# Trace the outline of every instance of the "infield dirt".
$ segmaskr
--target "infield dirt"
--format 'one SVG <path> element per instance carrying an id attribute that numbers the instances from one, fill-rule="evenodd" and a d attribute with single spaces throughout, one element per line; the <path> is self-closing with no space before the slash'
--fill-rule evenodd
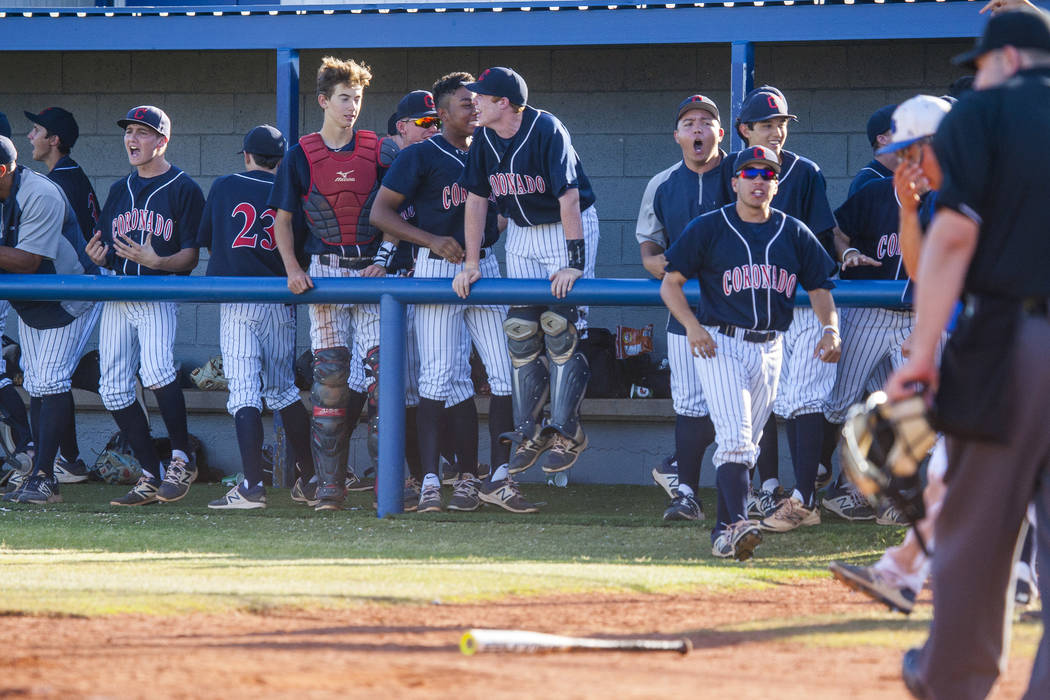
<path id="1" fill-rule="evenodd" d="M 498 698 L 655 698 L 671 692 L 702 698 L 906 698 L 899 674 L 900 647 L 887 642 L 883 633 L 906 631 L 920 639 L 925 623 L 889 614 L 830 580 L 791 582 L 755 590 L 709 590 L 677 595 L 572 595 L 461 604 L 401 605 L 373 603 L 338 611 L 275 609 L 256 613 L 74 617 L 1 616 L 0 697 L 181 698 L 359 697 Z M 458 651 L 459 636 L 470 627 L 518 628 L 552 633 L 607 636 L 687 636 L 695 650 L 685 657 L 670 653 L 585 652 L 532 655 L 480 654 L 467 658 Z M 1022 695 L 1031 666 L 1031 645 L 1019 644 L 993 698 L 1015 698 Z M 1026 624 L 1024 637 L 1038 639 L 1038 625 Z"/>

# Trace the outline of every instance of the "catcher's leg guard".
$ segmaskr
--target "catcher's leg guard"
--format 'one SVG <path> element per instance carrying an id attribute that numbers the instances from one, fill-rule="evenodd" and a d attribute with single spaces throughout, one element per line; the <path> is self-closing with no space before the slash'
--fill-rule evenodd
<path id="1" fill-rule="evenodd" d="M 378 384 L 379 346 L 374 346 L 367 351 L 363 361 L 367 383 L 367 433 L 366 444 L 373 468 L 378 468 Z"/>
<path id="2" fill-rule="evenodd" d="M 550 419 L 546 427 L 555 430 L 565 437 L 575 441 L 579 440 L 579 407 L 584 397 L 590 374 L 589 366 L 585 356 L 577 351 L 578 336 L 575 324 L 576 311 L 571 307 L 557 307 L 543 313 L 541 317 L 541 325 L 544 333 L 547 352 L 550 359 L 550 394 L 551 402 Z"/>
<path id="3" fill-rule="evenodd" d="M 346 347 L 320 349 L 314 353 L 313 373 L 314 377 L 311 393 L 313 412 L 311 424 L 311 444 L 315 468 L 318 479 L 317 499 L 322 503 L 338 509 L 344 498 L 346 468 L 349 448 L 349 418 L 346 411 L 351 392 L 347 383 L 349 371 L 350 353 Z"/>
<path id="4" fill-rule="evenodd" d="M 531 466 L 548 445 L 549 439 L 541 439 L 541 414 L 548 397 L 549 377 L 547 358 L 543 356 L 543 345 L 539 321 L 540 307 L 512 307 L 503 325 L 506 334 L 512 369 L 512 405 L 515 431 L 501 435 L 502 440 L 518 443 L 508 463 L 510 471 L 514 474 Z"/>

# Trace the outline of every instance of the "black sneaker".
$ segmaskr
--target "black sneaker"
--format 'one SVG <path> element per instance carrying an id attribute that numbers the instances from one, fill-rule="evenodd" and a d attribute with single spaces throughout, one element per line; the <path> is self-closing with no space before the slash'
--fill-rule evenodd
<path id="1" fill-rule="evenodd" d="M 538 507 L 524 499 L 516 482 L 509 475 L 508 478 L 494 482 L 490 480 L 481 483 L 478 494 L 481 501 L 501 507 L 511 512 L 521 514 L 538 512 Z"/>
<path id="2" fill-rule="evenodd" d="M 436 512 L 441 512 L 442 508 L 441 500 L 440 481 L 435 485 L 429 485 L 424 483 L 419 496 L 417 507 L 417 512 L 421 513 Z"/>
<path id="3" fill-rule="evenodd" d="M 670 504 L 663 514 L 663 520 L 668 521 L 696 521 L 704 518 L 700 502 L 692 495 L 685 495 L 676 490 L 675 495 Z"/>
<path id="4" fill-rule="evenodd" d="M 141 476 L 135 486 L 126 494 L 119 498 L 111 500 L 110 504 L 118 506 L 139 506 L 158 502 L 157 495 L 160 484 L 159 480 L 145 476 Z"/>
<path id="5" fill-rule="evenodd" d="M 60 484 L 80 483 L 88 480 L 89 476 L 89 471 L 87 467 L 81 459 L 74 460 L 73 462 L 69 462 L 60 456 L 55 459 L 53 470 L 55 477 Z"/>
<path id="6" fill-rule="evenodd" d="M 53 476 L 49 477 L 39 473 L 35 473 L 24 480 L 20 487 L 15 491 L 4 496 L 4 500 L 10 502 L 42 505 L 52 503 L 59 503 L 63 500 L 59 492 L 58 482 Z"/>
<path id="7" fill-rule="evenodd" d="M 164 502 L 172 502 L 180 500 L 188 493 L 190 486 L 197 477 L 197 470 L 180 457 L 175 457 L 170 462 L 166 470 L 165 476 L 158 489 L 156 496 L 157 500 Z"/>
<path id="8" fill-rule="evenodd" d="M 447 505 L 447 510 L 464 511 L 473 511 L 480 507 L 480 498 L 478 494 L 481 482 L 477 477 L 468 473 L 458 474 L 458 477 L 454 483 L 452 496 Z"/>

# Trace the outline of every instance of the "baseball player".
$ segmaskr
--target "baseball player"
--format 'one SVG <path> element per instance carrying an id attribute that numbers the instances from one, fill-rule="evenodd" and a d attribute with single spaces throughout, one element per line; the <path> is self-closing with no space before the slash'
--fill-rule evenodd
<path id="1" fill-rule="evenodd" d="M 175 501 L 184 497 L 198 474 L 188 455 L 189 443 L 185 403 L 173 357 L 177 307 L 175 302 L 105 302 L 100 331 L 101 397 L 143 468 L 143 476 L 127 494 L 110 502 L 116 506 L 138 506 L 158 501 Z M 124 130 L 124 147 L 134 171 L 113 184 L 105 202 L 98 229 L 86 246 L 91 260 L 121 276 L 188 274 L 198 262 L 197 234 L 205 198 L 199 186 L 187 174 L 167 161 L 165 153 L 172 134 L 169 116 L 156 106 L 133 107 L 117 125 Z M 155 450 L 147 418 L 135 395 L 136 369 L 144 386 L 153 390 L 172 444 L 171 459 L 165 470 Z"/>
<path id="2" fill-rule="evenodd" d="M 837 327 L 822 327 L 812 309 L 798 308 L 783 338 L 783 362 L 774 413 L 787 421 L 786 430 L 793 463 L 798 473 L 816 475 L 824 433 L 823 403 L 834 382 L 835 366 L 813 356 L 812 349 L 825 333 L 837 332 Z M 784 148 L 788 134 L 789 122 L 797 117 L 789 113 L 787 99 L 776 87 L 763 86 L 752 91 L 745 98 L 735 124 L 739 133 L 750 147 L 760 145 L 772 150 L 779 157 L 782 171 L 772 205 L 777 209 L 803 222 L 817 237 L 827 250 L 832 250 L 831 235 L 835 222 L 827 199 L 825 179 L 817 164 Z M 780 501 L 790 495 L 779 488 L 776 420 L 771 414 L 764 428 L 758 467 L 760 486 L 753 508 L 763 517 L 771 515 Z M 806 523 L 816 524 L 811 516 Z M 814 515 L 819 523 L 819 511 Z"/>
<path id="3" fill-rule="evenodd" d="M 415 321 L 420 360 L 420 400 L 418 434 L 425 474 L 418 509 L 422 513 L 442 510 L 438 470 L 442 411 L 447 412 L 447 428 L 457 445 L 459 470 L 447 509 L 471 512 L 480 506 L 477 451 L 478 421 L 472 384 L 466 392 L 456 392 L 457 379 L 469 378 L 469 367 L 462 362 L 469 356 L 469 340 L 477 347 L 486 369 L 492 394 L 489 416 L 491 463 L 499 466 L 508 462 L 509 450 L 499 436 L 513 430 L 509 358 L 502 324 L 508 310 L 502 305 L 472 306 L 429 304 L 416 307 Z M 440 134 L 404 149 L 388 171 L 372 212 L 373 222 L 385 231 L 418 246 L 415 268 L 416 277 L 453 279 L 464 267 L 463 207 L 468 195 L 461 183 L 477 120 L 471 91 L 465 86 L 475 80 L 468 73 L 451 73 L 434 84 L 433 95 L 442 129 Z M 495 207 L 487 208 L 479 265 L 487 277 L 500 277 L 499 267 L 492 246 L 500 236 Z M 498 503 L 512 512 L 534 512 L 536 508 L 520 498 Z M 410 203 L 416 217 L 411 224 L 396 214 L 405 203 Z"/>
<path id="4" fill-rule="evenodd" d="M 489 197 L 494 195 L 499 212 L 508 219 L 506 250 L 508 275 L 513 278 L 541 278 L 550 279 L 552 296 L 563 299 L 579 277 L 593 277 L 599 233 L 594 194 L 565 126 L 552 114 L 527 106 L 528 89 L 524 79 L 510 68 L 496 67 L 485 70 L 477 81 L 466 86 L 474 93 L 479 127 L 474 136 L 463 181 L 468 191 L 465 214 L 466 263 L 452 283 L 459 296 L 466 298 L 471 284 L 481 278 L 480 257 Z M 579 333 L 586 323 L 585 309 L 560 304 L 551 306 L 511 306 L 504 324 L 512 366 L 512 396 L 515 430 L 507 436 L 517 445 L 506 470 L 513 474 L 528 468 L 547 450 L 543 471 L 556 472 L 571 468 L 588 443 L 578 417 L 590 372 L 585 356 L 577 349 Z M 551 418 L 543 425 L 540 419 L 549 394 Z M 505 471 L 501 468 L 493 472 L 491 486 L 500 482 Z M 490 501 L 486 486 L 481 490 L 482 500 Z"/>
<path id="5" fill-rule="evenodd" d="M 314 471 L 309 442 L 309 419 L 294 381 L 295 307 L 287 304 L 226 303 L 221 305 L 220 340 L 224 373 L 229 383 L 228 412 L 233 416 L 243 467 L 244 479 L 221 498 L 208 504 L 211 509 L 253 509 L 266 507 L 262 465 L 263 426 L 261 416 L 263 398 L 270 409 L 279 413 L 296 460 L 307 482 Z M 273 125 L 259 125 L 248 132 L 243 142 L 244 171 L 218 179 L 212 186 L 202 216 L 198 242 L 211 251 L 206 274 L 218 276 L 272 276 L 285 274 L 273 235 L 274 210 L 267 206 L 274 175 L 287 146 L 284 136 Z"/>
<path id="6" fill-rule="evenodd" d="M 640 207 L 636 229 L 643 265 L 655 278 L 662 279 L 665 273 L 666 259 L 664 253 L 678 238 L 690 221 L 698 216 L 721 206 L 726 198 L 721 166 L 725 153 L 718 147 L 724 135 L 717 106 L 710 98 L 697 94 L 686 98 L 678 105 L 673 136 L 682 153 L 682 160 L 654 176 L 647 185 Z M 667 341 L 671 378 L 671 392 L 676 415 L 675 438 L 675 456 L 678 480 L 669 506 L 662 515 L 665 520 L 698 520 L 704 517 L 696 496 L 699 486 L 701 461 L 708 446 L 714 441 L 715 434 L 683 326 L 672 316 L 668 316 Z M 654 468 L 654 478 L 661 486 L 666 474 Z"/>
<path id="7" fill-rule="evenodd" d="M 72 420 L 69 411 L 72 404 L 65 395 L 71 391 L 71 378 L 79 358 L 75 353 L 77 339 L 82 332 L 92 302 L 53 302 L 18 301 L 10 303 L 18 313 L 25 387 L 31 398 L 31 425 L 36 445 L 32 474 L 12 492 L 3 496 L 6 501 L 40 504 L 62 501 L 54 469 L 61 433 Z M 17 152 L 9 137 L 0 137 L 0 199 L 2 203 L 0 253 L 0 270 L 6 273 L 29 274 L 83 274 L 83 241 L 73 211 L 61 190 L 55 183 L 17 163 Z"/>
<path id="8" fill-rule="evenodd" d="M 891 117 L 897 105 L 886 105 L 875 111 L 870 117 L 866 126 L 866 134 L 873 151 L 873 159 L 858 171 L 851 182 L 847 196 L 851 197 L 866 184 L 886 178 L 892 178 L 896 161 L 895 155 L 878 152 L 879 150 L 890 142 L 892 124 Z"/>
<path id="9" fill-rule="evenodd" d="M 60 107 L 49 107 L 37 114 L 26 111 L 25 115 L 34 125 L 27 136 L 32 146 L 33 159 L 46 165 L 49 170 L 46 176 L 59 185 L 72 206 L 85 242 L 90 239 L 98 222 L 99 213 L 98 200 L 91 184 L 83 170 L 72 158 L 70 153 L 79 136 L 79 127 L 72 113 Z M 87 467 L 79 457 L 74 404 L 69 407 L 74 419 L 62 433 L 60 455 L 55 465 L 55 473 L 60 483 L 75 483 L 85 481 L 88 477 Z M 101 315 L 102 303 L 94 303 L 75 352 L 81 357 Z M 69 401 L 74 401 L 70 392 Z"/>
<path id="10" fill-rule="evenodd" d="M 368 223 L 369 211 L 382 174 L 378 136 L 372 131 L 354 129 L 362 104 L 364 91 L 372 77 L 369 67 L 354 61 L 325 56 L 317 72 L 317 99 L 324 116 L 321 130 L 304 136 L 290 149 L 277 170 L 269 205 L 276 210 L 275 235 L 291 291 L 301 295 L 313 286 L 312 277 L 374 277 L 384 275 L 395 244 L 380 246 L 382 236 Z M 343 507 L 350 434 L 366 403 L 367 381 L 357 362 L 351 362 L 350 340 L 352 331 L 355 358 L 366 358 L 379 341 L 379 308 L 377 304 L 313 304 L 309 306 L 313 368 L 311 442 L 318 485 L 315 496 L 318 510 L 338 510 Z M 304 214 L 309 233 L 303 250 L 311 257 L 307 272 L 299 263 L 294 246 L 293 216 Z"/>
<path id="11" fill-rule="evenodd" d="M 829 331 L 837 330 L 837 315 L 830 292 L 836 266 L 804 223 L 772 207 L 782 167 L 775 150 L 755 145 L 738 153 L 733 164 L 731 184 L 738 200 L 693 220 L 667 252 L 667 271 L 660 289 L 664 302 L 686 330 L 688 342 L 716 430 L 717 523 L 712 531 L 712 553 L 719 558 L 749 559 L 762 539 L 760 528 L 747 518 L 748 471 L 757 458 L 760 437 L 776 396 L 782 353 L 782 335 L 793 322 L 794 296 L 799 285 L 808 290 L 815 315 Z M 837 332 L 822 333 L 809 352 L 816 361 L 835 362 L 841 349 Z M 687 280 L 698 278 L 702 300 L 694 315 L 682 290 Z"/>

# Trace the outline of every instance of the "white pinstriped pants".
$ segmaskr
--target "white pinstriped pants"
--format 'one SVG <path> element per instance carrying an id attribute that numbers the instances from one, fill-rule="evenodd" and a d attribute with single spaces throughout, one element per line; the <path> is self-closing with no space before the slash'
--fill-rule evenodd
<path id="1" fill-rule="evenodd" d="M 294 306 L 281 304 L 230 303 L 220 305 L 220 344 L 223 361 L 223 372 L 229 383 L 228 413 L 235 415 L 240 408 L 253 407 L 262 411 L 264 398 L 268 408 L 278 411 L 300 400 L 299 389 L 295 386 L 293 365 L 294 359 L 296 316 Z"/>
<path id="2" fill-rule="evenodd" d="M 116 411 L 131 405 L 135 400 L 135 375 L 137 370 L 144 387 L 152 389 L 164 386 L 174 381 L 177 375 L 173 358 L 173 348 L 176 330 L 177 304 L 172 302 L 105 302 L 103 306 L 99 341 L 101 376 L 99 393 L 107 410 Z"/>
<path id="3" fill-rule="evenodd" d="M 71 378 L 79 360 L 78 343 L 89 323 L 92 312 L 88 311 L 64 326 L 58 328 L 42 329 L 33 328 L 19 318 L 19 331 L 22 352 L 23 386 L 32 398 L 63 393 L 71 389 Z"/>
<path id="4" fill-rule="evenodd" d="M 790 327 L 783 335 L 783 360 L 778 393 L 775 400 L 774 411 L 777 415 L 787 419 L 806 414 L 822 412 L 826 401 L 835 381 L 836 369 L 834 363 L 827 363 L 813 357 L 813 353 L 823 333 L 823 328 L 812 309 L 804 307 L 795 307 Z"/>
<path id="5" fill-rule="evenodd" d="M 351 350 L 349 385 L 351 389 L 364 393 L 367 389 L 367 381 L 364 373 L 363 362 L 368 350 L 379 345 L 379 304 L 310 304 L 309 308 L 311 348 L 314 352 L 321 349 L 340 347 L 345 347 Z M 312 255 L 308 273 L 312 277 L 356 278 L 361 276 L 360 271 L 320 264 L 319 255 Z"/>
<path id="6" fill-rule="evenodd" d="M 686 334 L 667 332 L 668 357 L 670 369 L 670 386 L 675 414 L 695 418 L 707 416 L 709 412 L 695 364 L 695 359 L 690 351 Z"/>
<path id="7" fill-rule="evenodd" d="M 891 370 L 903 365 L 902 345 L 914 328 L 914 314 L 910 311 L 898 311 L 880 308 L 842 308 L 840 313 L 842 353 L 837 366 L 835 382 L 824 406 L 824 414 L 831 423 L 842 424 L 851 404 L 859 400 L 870 385 L 869 379 L 888 359 Z"/>
<path id="8" fill-rule="evenodd" d="M 714 358 L 694 357 L 694 362 L 715 429 L 717 447 L 712 459 L 716 467 L 726 463 L 739 463 L 752 467 L 757 459 L 762 432 L 771 412 L 781 370 L 782 350 L 782 335 L 764 343 L 754 343 L 721 334 L 715 327 L 705 326 L 717 346 Z"/>
<path id="9" fill-rule="evenodd" d="M 502 325 L 507 313 L 507 305 L 416 305 L 415 320 L 420 363 L 419 394 L 425 398 L 445 401 L 449 407 L 474 396 L 474 388 L 470 376 L 469 357 L 472 340 L 485 366 L 492 395 L 509 396 L 511 392 L 509 355 Z M 430 257 L 427 250 L 421 249 L 416 259 L 415 278 L 453 278 L 464 265 Z M 500 278 L 498 261 L 490 248 L 479 263 L 483 278 Z"/>

